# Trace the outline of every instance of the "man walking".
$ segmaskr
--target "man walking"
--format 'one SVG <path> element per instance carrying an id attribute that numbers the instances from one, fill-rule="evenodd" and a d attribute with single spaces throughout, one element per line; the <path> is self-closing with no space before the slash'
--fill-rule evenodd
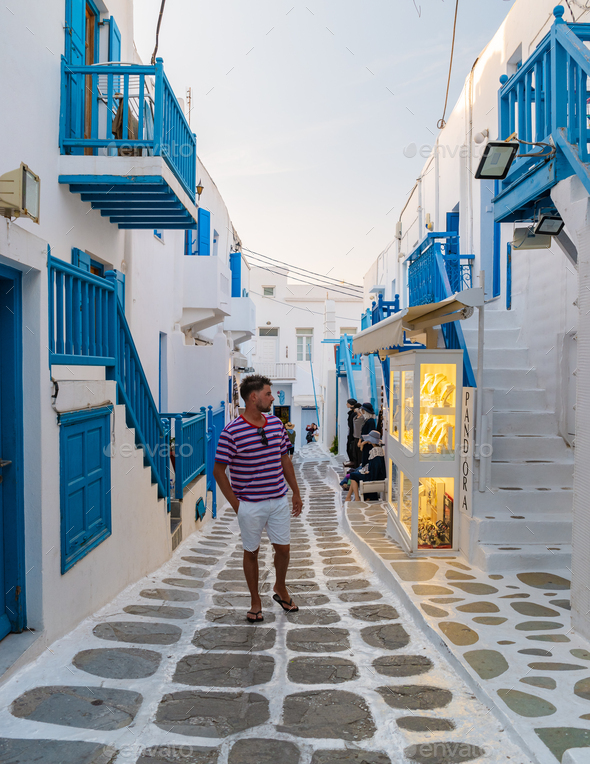
<path id="1" fill-rule="evenodd" d="M 244 552 L 243 561 L 244 571 L 251 598 L 251 608 L 246 619 L 252 623 L 264 621 L 258 588 L 259 580 L 258 555 L 262 532 L 265 528 L 275 551 L 274 562 L 276 573 L 273 598 L 287 612 L 298 612 L 286 588 L 286 577 L 290 556 L 290 516 L 298 517 L 302 510 L 302 502 L 292 463 L 289 454 L 290 442 L 283 424 L 279 418 L 269 414 L 274 400 L 269 379 L 258 374 L 245 377 L 240 386 L 240 393 L 245 403 L 245 413 L 227 425 L 220 435 L 215 459 L 214 476 L 223 494 L 237 514 Z M 291 513 L 288 504 L 286 482 L 293 492 Z M 230 478 L 225 472 L 228 465 Z"/>

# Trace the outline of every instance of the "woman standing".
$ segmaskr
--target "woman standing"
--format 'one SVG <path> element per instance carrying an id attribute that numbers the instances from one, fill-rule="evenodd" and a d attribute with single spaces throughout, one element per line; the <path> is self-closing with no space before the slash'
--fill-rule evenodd
<path id="1" fill-rule="evenodd" d="M 315 441 L 316 432 L 318 431 L 318 427 L 314 422 L 306 427 L 306 441 L 308 445 Z"/>

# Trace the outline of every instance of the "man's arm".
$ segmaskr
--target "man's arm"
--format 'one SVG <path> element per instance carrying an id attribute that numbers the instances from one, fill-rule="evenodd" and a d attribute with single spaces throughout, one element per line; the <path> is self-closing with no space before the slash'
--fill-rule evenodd
<path id="1" fill-rule="evenodd" d="M 285 479 L 293 493 L 293 497 L 292 501 L 293 505 L 293 509 L 292 513 L 294 517 L 298 517 L 302 511 L 302 501 L 292 462 L 288 454 L 283 454 L 281 457 L 281 461 L 283 472 Z"/>
<path id="2" fill-rule="evenodd" d="M 221 462 L 215 461 L 214 465 L 213 476 L 224 496 L 228 501 L 236 513 L 238 513 L 239 501 L 233 490 L 226 472 L 227 465 Z"/>

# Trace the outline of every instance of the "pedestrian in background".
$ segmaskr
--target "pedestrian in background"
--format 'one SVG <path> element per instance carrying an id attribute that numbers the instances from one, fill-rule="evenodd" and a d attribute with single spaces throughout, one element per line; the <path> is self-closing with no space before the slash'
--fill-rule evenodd
<path id="1" fill-rule="evenodd" d="M 314 423 L 306 426 L 306 441 L 308 445 L 315 441 L 316 437 L 316 434 L 318 430 L 318 426 Z"/>
<path id="2" fill-rule="evenodd" d="M 292 422 L 288 422 L 285 426 L 286 431 L 291 445 L 288 452 L 290 457 L 293 458 L 294 452 L 295 450 L 296 432 L 294 424 Z"/>
<path id="3" fill-rule="evenodd" d="M 245 404 L 245 413 L 226 425 L 220 435 L 214 465 L 214 477 L 221 491 L 237 515 L 243 546 L 243 566 L 247 584 L 251 595 L 251 608 L 246 618 L 251 624 L 264 621 L 259 590 L 259 569 L 258 556 L 262 533 L 265 528 L 275 551 L 274 562 L 276 573 L 273 599 L 287 612 L 299 611 L 286 589 L 286 577 L 290 556 L 290 516 L 298 517 L 302 510 L 302 501 L 292 462 L 288 454 L 290 443 L 283 423 L 277 416 L 269 415 L 274 399 L 269 378 L 258 375 L 245 377 L 240 386 L 240 392 Z M 293 493 L 291 512 L 287 503 L 287 482 Z M 230 478 L 225 473 L 229 465 Z"/>
<path id="4" fill-rule="evenodd" d="M 363 419 L 363 424 L 361 430 L 361 439 L 359 443 L 359 447 L 361 450 L 361 466 L 364 466 L 368 463 L 370 448 L 367 443 L 363 440 L 362 436 L 369 434 L 371 431 L 376 430 L 376 422 L 374 408 L 370 402 L 366 402 L 361 405 L 361 411 Z"/>
<path id="5" fill-rule="evenodd" d="M 356 450 L 354 432 L 354 421 L 356 416 L 355 411 L 355 406 L 358 402 L 353 398 L 349 398 L 347 402 L 348 412 L 347 418 L 348 422 L 347 447 L 348 462 L 344 465 L 347 467 L 352 467 L 356 466 Z"/>

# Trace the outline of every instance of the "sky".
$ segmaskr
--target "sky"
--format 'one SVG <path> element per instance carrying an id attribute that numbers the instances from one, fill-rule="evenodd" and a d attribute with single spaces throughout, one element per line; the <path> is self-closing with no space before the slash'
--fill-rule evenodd
<path id="1" fill-rule="evenodd" d="M 191 126 L 196 133 L 198 154 L 218 186 L 245 247 L 281 261 L 354 283 L 362 283 L 362 276 L 395 235 L 395 224 L 424 161 L 420 156 L 406 157 L 403 149 L 410 144 L 434 144 L 444 105 L 455 7 L 453 0 L 256 0 L 166 0 L 158 51 L 177 97 L 192 87 Z M 515 0 L 460 0 L 449 110 L 453 108 L 471 66 L 504 19 Z M 140 56 L 148 64 L 153 50 L 160 0 L 134 0 L 135 39 Z"/>

